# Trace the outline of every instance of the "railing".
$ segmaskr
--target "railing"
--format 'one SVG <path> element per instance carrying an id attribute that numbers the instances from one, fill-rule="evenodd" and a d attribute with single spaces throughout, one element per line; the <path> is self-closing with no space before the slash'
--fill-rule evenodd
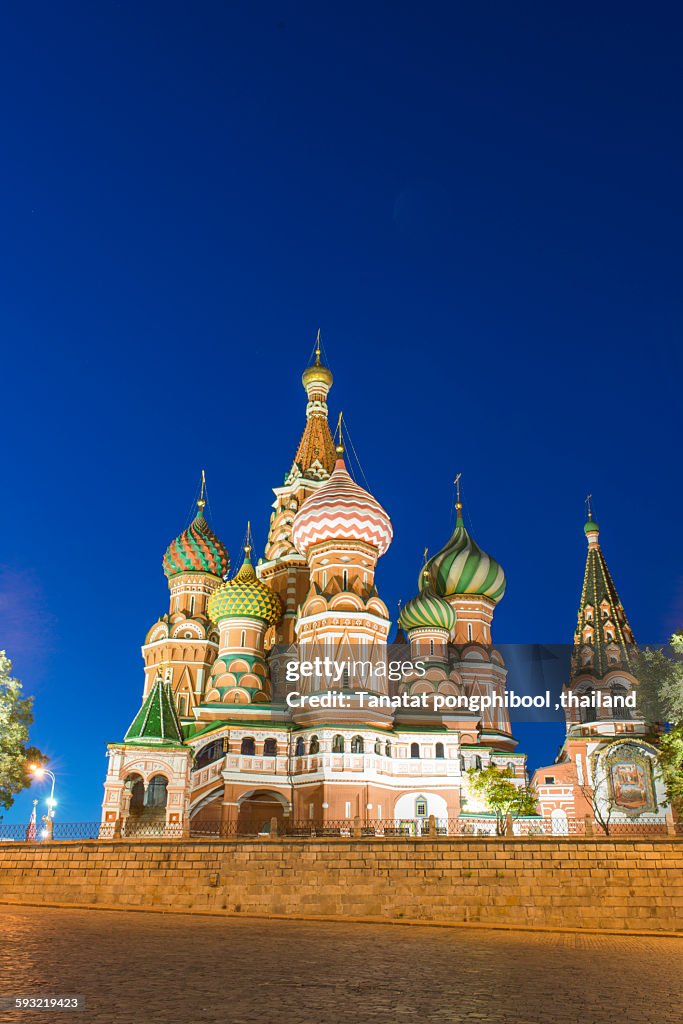
<path id="1" fill-rule="evenodd" d="M 0 824 L 0 842 L 19 842 L 131 839 L 213 839 L 252 838 L 269 835 L 273 830 L 279 836 L 304 839 L 327 838 L 378 838 L 382 839 L 458 837 L 489 838 L 505 833 L 506 825 L 491 815 L 472 815 L 452 818 L 386 819 L 291 820 L 287 817 L 276 821 L 274 829 L 272 819 L 258 823 L 237 821 L 228 822 L 214 821 L 190 822 L 188 829 L 180 823 L 167 824 L 164 820 L 129 819 L 121 823 L 86 822 L 82 823 L 54 822 L 51 838 L 47 829 L 20 824 Z M 523 838 L 577 836 L 597 838 L 628 836 L 683 836 L 683 822 L 674 822 L 664 816 L 649 815 L 631 819 L 612 820 L 603 824 L 591 818 L 566 818 L 558 819 L 535 817 L 520 818 L 512 821 L 512 836 Z"/>

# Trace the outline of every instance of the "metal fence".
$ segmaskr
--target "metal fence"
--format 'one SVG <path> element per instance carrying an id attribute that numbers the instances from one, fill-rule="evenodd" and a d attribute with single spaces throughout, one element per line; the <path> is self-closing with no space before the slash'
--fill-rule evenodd
<path id="1" fill-rule="evenodd" d="M 78 823 L 53 822 L 52 837 L 47 829 L 19 824 L 0 824 L 0 842 L 20 842 L 131 839 L 162 839 L 177 840 L 185 838 L 210 839 L 251 838 L 270 835 L 273 830 L 280 836 L 299 839 L 334 838 L 378 839 L 460 837 L 485 838 L 510 834 L 510 824 L 513 836 L 529 838 L 575 836 L 600 838 L 624 836 L 683 836 L 683 822 L 675 823 L 668 817 L 653 815 L 603 822 L 588 818 L 551 818 L 529 817 L 516 819 L 509 824 L 490 815 L 477 815 L 452 818 L 386 819 L 292 820 L 286 817 L 275 822 L 271 820 L 258 824 L 239 822 L 203 821 L 191 822 L 188 830 L 181 824 L 168 824 L 163 820 L 138 820 L 130 818 L 120 824 L 94 822 Z"/>

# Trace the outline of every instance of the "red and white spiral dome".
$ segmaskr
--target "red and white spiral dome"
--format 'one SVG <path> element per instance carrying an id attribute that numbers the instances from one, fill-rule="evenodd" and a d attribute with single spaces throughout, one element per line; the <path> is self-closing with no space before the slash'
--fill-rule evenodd
<path id="1" fill-rule="evenodd" d="M 304 502 L 294 520 L 292 528 L 292 540 L 298 552 L 305 556 L 311 547 L 329 540 L 353 540 L 363 542 L 376 548 L 379 556 L 384 554 L 390 545 L 393 535 L 392 525 L 387 513 L 372 495 L 354 482 L 346 469 L 343 458 L 338 457 L 332 475 L 319 489 Z"/>

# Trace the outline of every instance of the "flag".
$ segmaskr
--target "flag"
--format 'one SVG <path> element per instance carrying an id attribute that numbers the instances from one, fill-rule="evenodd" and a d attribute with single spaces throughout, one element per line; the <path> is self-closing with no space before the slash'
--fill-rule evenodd
<path id="1" fill-rule="evenodd" d="M 37 802 L 34 801 L 32 813 L 29 822 L 26 833 L 26 842 L 35 841 L 37 832 L 37 823 L 36 810 Z"/>

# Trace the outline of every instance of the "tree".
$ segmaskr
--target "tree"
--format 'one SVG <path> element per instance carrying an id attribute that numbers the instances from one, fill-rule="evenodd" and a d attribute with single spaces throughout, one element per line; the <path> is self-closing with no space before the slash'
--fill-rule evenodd
<path id="1" fill-rule="evenodd" d="M 615 808 L 609 793 L 607 770 L 600 757 L 594 757 L 592 767 L 592 782 L 585 781 L 578 786 L 591 809 L 593 818 L 604 831 L 605 835 L 609 835 L 611 818 Z"/>
<path id="2" fill-rule="evenodd" d="M 536 799 L 535 795 L 527 786 L 521 787 L 511 781 L 516 777 L 510 769 L 501 770 L 493 765 L 483 769 L 470 768 L 468 772 L 470 791 L 475 795 L 484 799 L 487 805 L 496 815 L 496 829 L 498 835 L 504 835 L 506 819 L 509 814 L 514 818 L 521 816 L 537 814 Z"/>
<path id="3" fill-rule="evenodd" d="M 639 706 L 646 718 L 652 721 L 669 723 L 670 728 L 659 737 L 659 769 L 667 791 L 668 800 L 679 815 L 683 815 L 683 633 L 677 633 L 671 639 L 672 656 L 659 649 L 645 649 L 640 655 L 636 674 L 639 680 Z"/>
<path id="4" fill-rule="evenodd" d="M 11 676 L 12 664 L 4 651 L 0 651 L 0 807 L 7 809 L 11 806 L 15 795 L 30 784 L 31 780 L 28 769 L 30 762 L 43 763 L 47 760 L 37 748 L 27 746 L 29 726 L 33 723 L 32 707 L 33 699 L 29 697 L 22 697 L 21 681 Z"/>

